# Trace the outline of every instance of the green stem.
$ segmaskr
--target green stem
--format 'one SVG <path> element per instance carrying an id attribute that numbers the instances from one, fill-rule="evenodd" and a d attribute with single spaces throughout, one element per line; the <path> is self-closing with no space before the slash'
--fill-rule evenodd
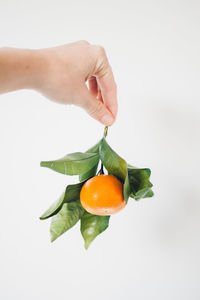
<path id="1" fill-rule="evenodd" d="M 103 164 L 101 161 L 101 167 L 98 173 L 98 175 L 100 175 L 104 174 L 104 171 Z M 103 136 L 105 139 L 108 133 L 108 126 L 105 126 L 104 130 L 104 134 Z"/>
<path id="2" fill-rule="evenodd" d="M 104 131 L 104 137 L 105 139 L 108 133 L 108 126 L 105 126 Z"/>

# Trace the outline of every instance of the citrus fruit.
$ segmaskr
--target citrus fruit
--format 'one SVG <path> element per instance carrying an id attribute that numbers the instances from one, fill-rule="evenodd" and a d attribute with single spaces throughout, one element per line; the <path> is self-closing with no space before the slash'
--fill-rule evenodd
<path id="1" fill-rule="evenodd" d="M 85 182 L 81 190 L 80 195 L 80 200 L 82 205 L 85 210 L 92 214 L 104 216 L 109 215 L 116 213 L 125 207 L 126 203 L 123 196 L 123 184 L 115 177 L 111 175 L 99 175 L 91 178 Z"/>

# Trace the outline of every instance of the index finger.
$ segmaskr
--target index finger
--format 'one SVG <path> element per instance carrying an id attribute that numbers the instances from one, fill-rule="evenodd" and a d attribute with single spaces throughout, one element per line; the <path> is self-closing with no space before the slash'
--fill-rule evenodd
<path id="1" fill-rule="evenodd" d="M 105 51 L 102 47 L 98 46 L 96 47 L 100 47 L 98 53 L 97 62 L 97 66 L 96 71 L 94 75 L 96 76 L 97 82 L 100 89 L 103 100 L 103 101 L 106 106 L 111 112 L 116 119 L 116 117 L 118 108 L 117 97 L 117 87 L 115 82 L 113 73 L 110 65 L 109 64 Z"/>

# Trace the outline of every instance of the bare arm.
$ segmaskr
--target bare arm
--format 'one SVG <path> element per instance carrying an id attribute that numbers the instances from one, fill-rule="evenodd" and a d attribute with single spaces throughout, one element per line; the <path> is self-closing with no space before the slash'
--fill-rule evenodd
<path id="1" fill-rule="evenodd" d="M 42 61 L 34 50 L 19 49 L 9 48 L 0 48 L 0 93 L 4 93 L 16 90 L 34 88 L 35 84 L 34 80 L 36 79 L 38 73 L 40 68 L 41 70 Z"/>

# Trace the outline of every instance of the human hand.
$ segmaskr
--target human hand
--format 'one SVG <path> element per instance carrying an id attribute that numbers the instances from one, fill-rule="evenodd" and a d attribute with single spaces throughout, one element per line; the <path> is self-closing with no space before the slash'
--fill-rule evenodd
<path id="1" fill-rule="evenodd" d="M 85 41 L 80 41 L 74 43 L 47 49 L 36 50 L 42 62 L 39 74 L 36 71 L 37 80 L 34 80 L 35 88 L 45 96 L 54 101 L 66 104 L 72 104 L 77 105 L 85 109 L 89 115 L 100 122 L 105 125 L 112 125 L 117 115 L 117 90 L 112 71 L 110 66 L 104 49 L 100 46 L 91 45 Z M 89 84 L 87 89 L 86 81 Z"/>

